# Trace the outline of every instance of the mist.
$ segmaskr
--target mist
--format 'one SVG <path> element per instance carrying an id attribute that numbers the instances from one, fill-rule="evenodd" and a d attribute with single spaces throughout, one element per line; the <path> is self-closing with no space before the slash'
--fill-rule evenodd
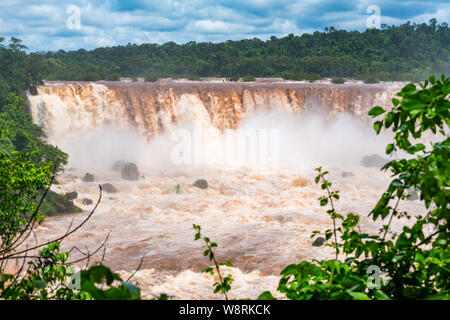
<path id="1" fill-rule="evenodd" d="M 389 138 L 385 135 L 376 135 L 370 123 L 361 120 L 347 113 L 342 113 L 330 119 L 319 114 L 309 113 L 296 115 L 286 112 L 257 112 L 243 119 L 238 129 L 221 132 L 207 122 L 185 121 L 149 141 L 134 128 L 121 128 L 110 126 L 101 126 L 89 132 L 74 132 L 52 140 L 69 154 L 69 167 L 95 171 L 109 170 L 116 161 L 122 160 L 136 163 L 141 167 L 159 175 L 195 175 L 218 166 L 223 167 L 240 167 L 245 166 L 257 168 L 309 170 L 319 165 L 331 165 L 343 167 L 351 167 L 358 166 L 363 156 L 374 153 L 382 155 Z"/>

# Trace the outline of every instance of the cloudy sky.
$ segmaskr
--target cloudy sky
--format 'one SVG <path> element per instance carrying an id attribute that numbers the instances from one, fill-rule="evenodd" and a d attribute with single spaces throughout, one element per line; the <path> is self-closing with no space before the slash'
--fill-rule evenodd
<path id="1" fill-rule="evenodd" d="M 263 0 L 99 0 L 33 0 L 0 0 L 0 36 L 8 37 L 13 36 L 22 38 L 31 51 L 46 50 L 73 50 L 81 48 L 90 49 L 102 46 L 124 45 L 128 43 L 162 43 L 170 41 L 181 43 L 192 41 L 209 41 L 213 42 L 257 37 L 264 40 L 273 35 L 282 36 L 292 33 L 298 34 L 322 31 L 327 26 L 350 30 L 365 30 L 370 13 L 366 11 L 372 4 L 380 7 L 381 24 L 400 24 L 408 20 L 416 22 L 425 22 L 434 17 L 440 22 L 450 22 L 450 1 L 446 0 L 427 1 L 391 0 Z"/>

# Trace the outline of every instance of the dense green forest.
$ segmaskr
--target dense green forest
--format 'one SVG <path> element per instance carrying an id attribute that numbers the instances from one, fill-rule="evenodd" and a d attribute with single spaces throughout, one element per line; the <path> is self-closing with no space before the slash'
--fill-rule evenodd
<path id="1" fill-rule="evenodd" d="M 60 173 L 67 162 L 68 155 L 55 146 L 47 144 L 45 134 L 40 126 L 33 124 L 31 115 L 27 111 L 25 97 L 25 91 L 30 84 L 41 82 L 46 70 L 46 59 L 40 54 L 26 54 L 23 50 L 25 48 L 20 39 L 12 38 L 7 46 L 1 46 L 5 38 L 0 38 L 0 152 L 7 153 L 18 152 L 29 155 L 29 159 L 37 166 L 50 165 L 55 173 Z M 42 213 L 46 215 L 57 215 L 66 209 L 70 212 L 80 211 L 62 195 L 57 194 L 49 190 L 48 195 L 41 208 Z"/>
<path id="2" fill-rule="evenodd" d="M 316 80 L 322 77 L 341 78 L 353 78 L 373 82 L 380 80 L 399 80 L 422 81 L 430 74 L 450 73 L 450 31 L 447 23 L 438 24 L 436 19 L 431 19 L 428 24 L 405 23 L 399 26 L 385 26 L 381 29 L 368 29 L 364 32 L 340 30 L 330 27 L 321 32 L 316 32 L 299 36 L 291 34 L 282 38 L 273 37 L 269 40 L 252 39 L 214 43 L 202 43 L 190 42 L 180 45 L 173 42 L 162 44 L 129 44 L 125 46 L 106 47 L 88 51 L 84 49 L 67 52 L 61 50 L 54 52 L 24 53 L 26 48 L 19 39 L 12 37 L 8 45 L 3 44 L 5 39 L 0 36 L 0 93 L 12 90 L 18 93 L 23 92 L 29 83 L 39 83 L 42 79 L 53 80 L 117 80 L 121 77 L 144 77 L 149 81 L 155 81 L 163 77 L 198 79 L 202 77 L 227 77 L 233 79 L 240 77 L 281 77 L 298 80 Z"/>
<path id="3" fill-rule="evenodd" d="M 431 19 L 429 24 L 406 23 L 399 26 L 383 26 L 383 30 L 369 29 L 363 32 L 338 30 L 332 27 L 326 28 L 324 32 L 316 32 L 299 36 L 291 34 L 282 38 L 272 37 L 267 41 L 253 39 L 215 43 L 201 43 L 191 42 L 180 45 L 170 42 L 161 45 L 151 44 L 119 46 L 67 52 L 62 50 L 55 52 L 42 53 L 46 59 L 47 71 L 44 76 L 50 80 L 115 80 L 121 77 L 135 77 L 144 76 L 151 81 L 163 77 L 185 77 L 193 79 L 200 77 L 228 77 L 233 78 L 251 75 L 257 77 L 284 77 L 290 79 L 317 79 L 321 77 L 342 77 L 372 80 L 423 80 L 430 74 L 448 73 L 450 69 L 450 32 L 447 23 L 438 24 L 436 19 Z"/>
<path id="4" fill-rule="evenodd" d="M 45 58 L 39 54 L 27 54 L 23 51 L 26 47 L 23 45 L 21 40 L 13 37 L 7 46 L 2 45 L 4 38 L 0 37 L 0 130 L 1 134 L 0 151 L 7 151 L 5 152 L 18 151 L 24 153 L 30 153 L 39 150 L 40 152 L 33 157 L 36 164 L 41 164 L 50 162 L 54 165 L 57 172 L 62 170 L 63 165 L 67 164 L 67 155 L 56 147 L 50 145 L 45 142 L 46 137 L 42 129 L 38 126 L 32 123 L 32 119 L 27 111 L 25 97 L 25 90 L 33 83 L 37 83 L 41 82 L 47 69 L 47 63 Z"/>

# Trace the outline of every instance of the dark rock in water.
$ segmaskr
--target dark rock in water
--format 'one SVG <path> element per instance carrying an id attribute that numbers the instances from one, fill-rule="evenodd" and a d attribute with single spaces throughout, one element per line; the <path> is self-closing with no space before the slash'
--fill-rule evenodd
<path id="1" fill-rule="evenodd" d="M 75 191 L 67 193 L 64 195 L 68 198 L 66 199 L 73 200 L 77 199 L 78 195 L 79 194 Z"/>
<path id="2" fill-rule="evenodd" d="M 177 194 L 182 194 L 184 193 L 182 187 L 181 188 L 180 184 L 177 184 L 174 189 L 174 192 Z"/>
<path id="3" fill-rule="evenodd" d="M 135 181 L 139 179 L 139 172 L 137 167 L 136 164 L 132 163 L 127 163 L 123 168 L 121 172 L 121 175 L 122 179 L 133 181 Z"/>
<path id="4" fill-rule="evenodd" d="M 102 186 L 102 190 L 103 190 L 108 193 L 116 193 L 117 191 L 116 187 L 110 183 L 106 183 L 101 185 Z"/>
<path id="5" fill-rule="evenodd" d="M 89 205 L 93 204 L 93 201 L 90 199 L 89 199 L 86 198 L 82 200 L 83 205 Z"/>
<path id="6" fill-rule="evenodd" d="M 113 171 L 117 171 L 121 172 L 123 169 L 129 162 L 120 160 L 115 163 L 111 169 Z"/>
<path id="7" fill-rule="evenodd" d="M 412 201 L 417 200 L 419 199 L 419 195 L 416 189 L 412 187 L 413 188 L 409 188 L 407 192 L 408 198 L 406 199 Z"/>
<path id="8" fill-rule="evenodd" d="M 35 84 L 31 84 L 28 89 L 30 94 L 33 96 L 35 96 L 39 94 L 37 89 L 37 85 Z"/>
<path id="9" fill-rule="evenodd" d="M 363 158 L 360 164 L 365 167 L 371 167 L 380 168 L 384 166 L 389 160 L 386 159 L 375 154 L 367 156 L 365 156 Z"/>
<path id="10" fill-rule="evenodd" d="M 95 180 L 95 178 L 93 174 L 88 173 L 87 172 L 83 178 L 83 181 L 86 182 L 94 182 Z"/>
<path id="11" fill-rule="evenodd" d="M 74 213 L 82 212 L 82 209 L 74 205 L 73 201 L 66 195 L 61 195 L 49 189 L 40 208 L 41 213 L 46 216 L 58 216 L 58 215 Z"/>
<path id="12" fill-rule="evenodd" d="M 342 172 L 342 177 L 346 178 L 351 177 L 352 177 L 355 175 L 351 172 L 344 172 L 346 171 Z"/>
<path id="13" fill-rule="evenodd" d="M 288 213 L 281 212 L 283 213 L 279 213 L 268 215 L 267 218 L 270 222 L 271 220 L 276 221 L 282 224 L 285 223 L 294 221 L 295 213 L 291 213 L 287 212 Z"/>
<path id="14" fill-rule="evenodd" d="M 194 183 L 195 188 L 196 187 L 202 189 L 207 189 L 208 187 L 208 183 L 207 181 L 203 179 L 200 179 L 198 180 Z"/>
<path id="15" fill-rule="evenodd" d="M 321 237 L 317 237 L 319 238 L 316 238 L 312 244 L 312 246 L 319 247 L 324 245 L 326 241 L 325 238 Z"/>

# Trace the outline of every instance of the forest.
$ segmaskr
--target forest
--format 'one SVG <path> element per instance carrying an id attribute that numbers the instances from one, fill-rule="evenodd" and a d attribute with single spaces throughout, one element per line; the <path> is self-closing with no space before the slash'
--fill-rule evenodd
<path id="1" fill-rule="evenodd" d="M 323 32 L 317 31 L 312 34 L 290 35 L 282 38 L 272 37 L 265 42 L 257 38 L 217 43 L 205 42 L 189 42 L 181 45 L 171 42 L 160 44 L 149 43 L 140 45 L 130 44 L 125 46 L 105 47 L 92 50 L 65 51 L 32 53 L 28 57 L 28 75 L 33 81 L 42 77 L 48 80 L 117 80 L 121 77 L 144 77 L 149 81 L 155 81 L 159 78 L 185 78 L 196 80 L 202 77 L 227 77 L 233 79 L 246 76 L 259 77 L 279 77 L 296 80 L 315 80 L 323 77 L 338 78 L 353 78 L 371 82 L 398 80 L 415 81 L 425 80 L 429 74 L 448 74 L 450 67 L 450 33 L 447 23 L 438 24 L 436 19 L 432 19 L 427 23 L 418 24 L 409 22 L 398 26 L 389 26 L 383 25 L 381 29 L 368 29 L 364 32 L 340 30 L 328 26 Z"/>

